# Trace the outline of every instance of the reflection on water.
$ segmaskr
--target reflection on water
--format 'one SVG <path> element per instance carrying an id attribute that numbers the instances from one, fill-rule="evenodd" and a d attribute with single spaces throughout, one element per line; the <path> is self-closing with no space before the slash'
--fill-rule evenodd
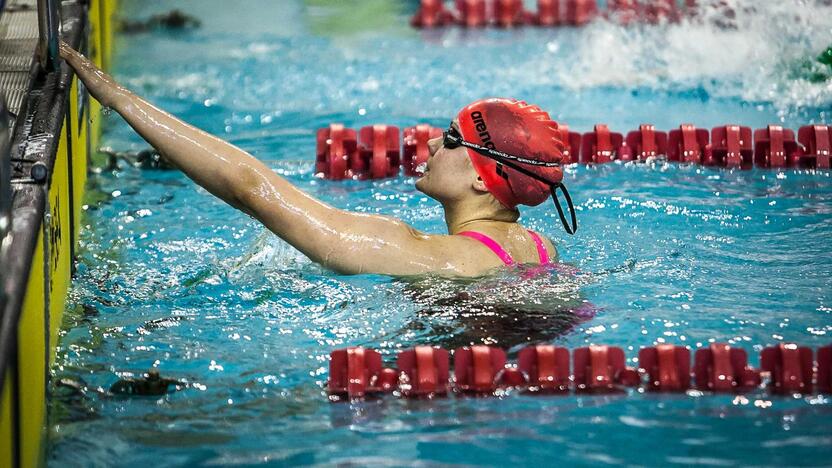
<path id="1" fill-rule="evenodd" d="M 534 397 L 514 395 L 501 399 L 448 399 L 429 403 L 383 399 L 359 404 L 329 405 L 324 390 L 330 350 L 356 344 L 380 349 L 389 363 L 398 349 L 427 342 L 450 348 L 484 342 L 516 350 L 525 343 L 546 342 L 574 348 L 592 343 L 622 346 L 629 359 L 642 347 L 666 342 L 698 348 L 715 339 L 748 349 L 754 366 L 759 348 L 784 341 L 826 346 L 832 334 L 832 256 L 826 255 L 832 227 L 832 177 L 827 171 L 730 171 L 659 163 L 565 168 L 581 225 L 577 236 L 565 236 L 550 205 L 523 209 L 523 225 L 552 238 L 567 266 L 544 272 L 522 269 L 475 280 L 397 279 L 368 275 L 344 277 L 318 267 L 250 219 L 219 202 L 175 171 L 142 171 L 129 165 L 92 176 L 77 266 L 60 345 L 50 403 L 51 461 L 57 466 L 258 464 L 517 465 L 562 463 L 764 465 L 825 464 L 829 458 L 829 397 L 773 398 L 761 392 L 742 397 L 632 394 L 628 397 Z M 376 34 L 362 26 L 344 42 L 344 30 L 326 31 L 352 3 L 255 1 L 231 15 L 218 14 L 228 2 L 125 2 L 125 14 L 147 17 L 161 9 L 179 8 L 198 17 L 204 27 L 186 35 L 142 34 L 119 44 L 117 76 L 156 103 L 251 152 L 302 189 L 339 208 L 399 217 L 426 232 L 445 232 L 440 206 L 414 190 L 412 178 L 332 183 L 313 178 L 314 129 L 338 121 L 354 128 L 375 123 L 444 125 L 465 102 L 488 95 L 509 95 L 535 102 L 581 131 L 602 120 L 618 131 L 649 121 L 666 130 L 688 120 L 703 128 L 735 121 L 759 127 L 782 119 L 788 125 L 828 119 L 829 87 L 797 79 L 784 84 L 782 70 L 799 56 L 815 57 L 815 43 L 828 40 L 828 20 L 805 1 L 794 16 L 778 15 L 790 2 L 756 2 L 758 15 L 740 20 L 741 29 L 721 31 L 691 24 L 627 29 L 603 22 L 585 29 L 433 31 L 428 38 L 410 30 L 401 12 L 396 34 Z M 125 375 L 143 375 L 151 369 L 189 386 L 161 396 L 114 397 L 106 392 Z M 122 152 L 146 147 L 125 124 L 111 115 L 105 143 Z M 404 3 L 389 3 L 376 20 L 390 23 Z M 353 13 L 367 17 L 365 1 Z M 790 21 L 802 25 L 782 33 Z"/>
<path id="2" fill-rule="evenodd" d="M 581 299 L 579 279 L 569 274 L 561 274 L 553 269 L 541 269 L 537 267 L 521 267 L 516 271 L 500 274 L 494 277 L 470 281 L 455 281 L 431 277 L 409 282 L 403 293 L 418 308 L 410 322 L 387 339 L 393 342 L 415 343 L 420 341 L 435 344 L 449 349 L 476 344 L 486 344 L 510 348 L 522 344 L 552 341 L 573 329 L 575 325 L 591 318 L 594 313 L 592 306 Z"/>
<path id="3" fill-rule="evenodd" d="M 240 260 L 229 270 L 229 280 L 249 290 L 263 282 L 262 296 L 284 301 L 295 294 L 324 303 L 321 307 L 321 319 L 339 321 L 332 324 L 343 329 L 357 317 L 344 317 L 339 311 L 359 309 L 368 310 L 378 309 L 396 317 L 398 326 L 373 333 L 373 328 L 357 326 L 358 334 L 371 333 L 364 341 L 369 345 L 395 348 L 424 343 L 430 343 L 450 348 L 475 344 L 490 344 L 510 348 L 520 344 L 552 341 L 570 331 L 578 324 L 594 317 L 595 307 L 580 296 L 580 288 L 593 280 L 591 275 L 578 273 L 576 269 L 562 263 L 553 267 L 523 266 L 508 271 L 500 269 L 485 277 L 474 279 L 450 279 L 433 276 L 399 279 L 378 278 L 370 286 L 370 290 L 352 290 L 344 284 L 334 284 L 334 289 L 315 283 L 309 275 L 332 277 L 326 271 L 310 262 L 286 243 L 269 234 L 263 234 Z M 346 282 L 361 285 L 362 280 L 350 278 Z M 326 291 L 322 297 L 314 297 L 322 291 Z"/>

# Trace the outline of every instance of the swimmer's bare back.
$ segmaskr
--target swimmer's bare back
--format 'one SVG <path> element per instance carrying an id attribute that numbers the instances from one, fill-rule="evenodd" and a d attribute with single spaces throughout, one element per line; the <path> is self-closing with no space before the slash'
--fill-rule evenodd
<path id="1" fill-rule="evenodd" d="M 111 77 L 66 44 L 61 43 L 61 55 L 75 71 L 93 97 L 122 116 L 131 127 L 168 160 L 194 181 L 225 202 L 257 219 L 267 228 L 319 264 L 343 274 L 373 273 L 395 276 L 408 276 L 430 274 L 453 277 L 479 277 L 504 263 L 476 240 L 463 236 L 425 234 L 396 218 L 351 212 L 332 207 L 301 191 L 250 154 L 223 140 L 188 124 L 149 103 L 120 85 Z M 498 239 L 520 263 L 536 261 L 537 252 L 520 224 L 472 217 L 450 230 L 452 234 L 460 230 L 476 230 Z M 556 258 L 555 248 L 546 240 L 546 246 L 552 258 Z"/>

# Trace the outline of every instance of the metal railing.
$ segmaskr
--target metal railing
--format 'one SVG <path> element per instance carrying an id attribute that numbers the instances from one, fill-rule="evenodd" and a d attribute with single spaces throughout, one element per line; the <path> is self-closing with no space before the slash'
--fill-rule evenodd
<path id="1" fill-rule="evenodd" d="M 56 71 L 60 65 L 59 55 L 60 33 L 61 24 L 60 13 L 60 0 L 38 0 L 38 15 L 39 33 L 38 56 L 41 66 L 48 71 Z"/>
<path id="2" fill-rule="evenodd" d="M 12 211 L 12 199 L 13 195 L 12 188 L 11 131 L 10 120 L 4 93 L 0 89 L 0 391 L 5 378 L 8 343 L 6 343 L 10 331 L 3 329 L 9 326 L 5 316 L 9 298 L 8 283 L 6 275 L 11 247 Z"/>
<path id="3" fill-rule="evenodd" d="M 4 270 L 1 266 L 5 264 L 7 252 L 10 242 L 10 235 L 12 224 L 12 191 L 11 187 L 12 181 L 11 140 L 11 132 L 10 117 L 7 107 L 4 93 L 0 89 L 0 316 L 5 305 L 6 298 Z"/>

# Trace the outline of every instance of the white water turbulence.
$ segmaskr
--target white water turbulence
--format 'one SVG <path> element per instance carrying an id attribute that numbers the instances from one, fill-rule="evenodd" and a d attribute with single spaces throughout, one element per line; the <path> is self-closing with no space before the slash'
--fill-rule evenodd
<path id="1" fill-rule="evenodd" d="M 815 60 L 828 47 L 832 46 L 832 3 L 812 0 L 722 0 L 712 3 L 700 2 L 697 14 L 678 23 L 622 25 L 602 18 L 583 29 L 574 47 L 565 50 L 555 41 L 549 44 L 548 52 L 558 56 L 558 60 L 535 60 L 527 66 L 538 69 L 536 76 L 573 90 L 604 86 L 631 88 L 638 87 L 671 90 L 701 88 L 713 96 L 736 98 L 753 103 L 770 103 L 782 115 L 804 107 L 823 108 L 832 103 L 832 72 L 827 67 L 826 80 L 811 79 L 811 69 L 823 66 Z"/>

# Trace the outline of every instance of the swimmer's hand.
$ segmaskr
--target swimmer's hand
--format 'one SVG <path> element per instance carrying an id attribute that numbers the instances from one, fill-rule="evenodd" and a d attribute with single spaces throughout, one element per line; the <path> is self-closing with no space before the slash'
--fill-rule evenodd
<path id="1" fill-rule="evenodd" d="M 60 45 L 60 55 L 73 69 L 84 84 L 91 95 L 105 107 L 114 107 L 119 99 L 124 97 L 127 90 L 119 85 L 112 77 L 98 68 L 97 66 L 66 43 L 62 41 Z"/>

